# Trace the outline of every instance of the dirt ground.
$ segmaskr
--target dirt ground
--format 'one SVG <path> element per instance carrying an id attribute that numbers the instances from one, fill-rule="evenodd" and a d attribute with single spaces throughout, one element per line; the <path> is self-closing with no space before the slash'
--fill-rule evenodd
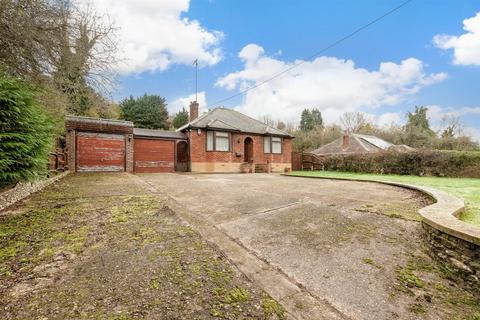
<path id="1" fill-rule="evenodd" d="M 5 212 L 0 213 L 0 319 L 215 319 L 282 319 L 287 316 L 283 307 L 239 272 L 223 254 L 182 221 L 166 204 L 161 195 L 151 195 L 135 176 L 125 174 L 80 174 L 70 176 Z"/>
<path id="2" fill-rule="evenodd" d="M 480 303 L 449 279 L 449 272 L 441 268 L 428 257 L 423 246 L 421 226 L 417 212 L 419 208 L 429 204 L 430 200 L 415 192 L 396 187 L 372 183 L 297 178 L 263 174 L 248 175 L 165 174 L 140 175 L 140 177 L 161 192 L 169 195 L 191 212 L 196 213 L 243 245 L 245 249 L 276 267 L 313 294 L 328 301 L 348 318 L 355 319 L 429 319 L 480 320 Z"/>

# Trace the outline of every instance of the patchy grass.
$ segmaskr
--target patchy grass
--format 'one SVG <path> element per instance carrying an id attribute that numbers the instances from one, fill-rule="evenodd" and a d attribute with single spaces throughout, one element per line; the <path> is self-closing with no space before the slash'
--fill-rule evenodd
<path id="1" fill-rule="evenodd" d="M 414 272 L 415 271 L 415 267 L 411 264 L 407 264 L 407 266 L 398 270 L 398 279 L 401 285 L 405 287 L 406 291 L 407 290 L 414 287 L 419 288 L 423 288 L 425 285 L 425 281 L 424 281 L 417 276 Z"/>
<path id="2" fill-rule="evenodd" d="M 284 319 L 284 312 L 281 306 L 237 271 L 222 254 L 203 240 L 201 236 L 184 223 L 167 205 L 165 200 L 141 191 L 130 175 L 95 174 L 69 176 L 61 182 L 34 196 L 11 212 L 0 217 L 0 319 L 151 319 L 160 317 L 167 319 L 210 319 L 215 318 L 238 319 Z"/>
<path id="3" fill-rule="evenodd" d="M 266 297 L 262 300 L 261 306 L 266 315 L 271 316 L 275 316 L 279 318 L 280 319 L 284 319 L 285 317 L 286 312 L 284 308 L 276 301 L 270 298 Z"/>
<path id="4" fill-rule="evenodd" d="M 449 274 L 442 268 L 425 256 L 412 255 L 404 266 L 398 267 L 396 271 L 397 275 L 397 282 L 395 286 L 396 293 L 393 294 L 394 298 L 397 294 L 407 294 L 416 300 L 408 305 L 408 310 L 418 316 L 429 313 L 429 309 L 433 307 L 438 310 L 441 310 L 445 318 L 458 320 L 463 319 L 474 319 L 480 312 L 480 303 L 472 294 L 460 288 L 456 282 L 449 279 Z"/>
<path id="5" fill-rule="evenodd" d="M 468 223 L 480 226 L 480 179 L 464 178 L 430 177 L 409 176 L 389 175 L 368 174 L 344 172 L 322 171 L 295 171 L 290 175 L 305 176 L 315 176 L 331 178 L 358 179 L 376 181 L 387 181 L 405 183 L 435 188 L 449 193 L 465 200 L 466 206 L 466 211 L 461 215 L 460 219 Z"/>

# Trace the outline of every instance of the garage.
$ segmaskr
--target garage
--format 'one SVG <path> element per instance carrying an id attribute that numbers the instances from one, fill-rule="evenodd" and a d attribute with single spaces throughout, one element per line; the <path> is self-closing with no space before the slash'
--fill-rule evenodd
<path id="1" fill-rule="evenodd" d="M 78 172 L 122 172 L 153 173 L 183 171 L 188 171 L 190 166 L 189 148 L 187 136 L 181 132 L 136 128 L 131 121 L 92 118 L 77 116 L 67 116 L 65 121 L 67 130 L 66 139 L 68 158 L 68 166 L 70 170 Z"/>
<path id="2" fill-rule="evenodd" d="M 76 148 L 77 152 L 76 158 L 77 160 L 76 167 L 77 172 L 101 171 L 120 172 L 125 171 L 125 135 L 90 132 L 78 132 L 76 138 L 77 144 Z"/>
<path id="3" fill-rule="evenodd" d="M 68 168 L 75 172 L 133 172 L 133 123 L 129 121 L 103 119 L 75 116 L 67 116 L 65 121 L 66 127 L 66 142 L 68 154 Z"/>
<path id="4" fill-rule="evenodd" d="M 183 133 L 177 132 L 134 128 L 134 171 L 137 173 L 147 173 L 170 172 L 176 171 L 176 167 L 177 141 L 186 139 Z"/>

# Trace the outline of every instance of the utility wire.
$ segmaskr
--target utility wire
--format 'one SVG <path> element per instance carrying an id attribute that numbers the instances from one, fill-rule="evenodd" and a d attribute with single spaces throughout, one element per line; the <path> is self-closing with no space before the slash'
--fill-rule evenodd
<path id="1" fill-rule="evenodd" d="M 303 60 L 291 66 L 267 79 L 262 81 L 257 84 L 228 97 L 217 101 L 210 106 L 212 108 L 219 106 L 222 103 L 229 100 L 242 95 L 271 81 L 279 77 L 297 67 L 309 61 L 323 53 L 328 50 L 334 47 L 352 37 L 371 26 L 405 6 L 414 0 L 407 0 L 385 13 L 375 19 L 360 27 L 317 52 Z"/>

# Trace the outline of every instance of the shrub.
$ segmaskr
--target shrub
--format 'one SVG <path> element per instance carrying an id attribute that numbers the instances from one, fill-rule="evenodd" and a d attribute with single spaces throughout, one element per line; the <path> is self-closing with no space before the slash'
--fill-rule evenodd
<path id="1" fill-rule="evenodd" d="M 53 142 L 53 123 L 35 99 L 36 92 L 34 88 L 22 80 L 12 78 L 0 72 L 0 188 L 24 180 L 30 180 L 46 173 L 48 160 L 48 154 Z"/>
<path id="2" fill-rule="evenodd" d="M 314 164 L 314 168 L 327 170 L 366 173 L 378 173 L 408 175 L 445 176 L 454 177 L 463 177 L 480 178 L 480 152 L 476 151 L 439 151 L 419 150 L 413 152 L 403 153 L 392 151 L 388 151 L 369 154 L 358 154 L 333 156 L 318 158 Z"/>

